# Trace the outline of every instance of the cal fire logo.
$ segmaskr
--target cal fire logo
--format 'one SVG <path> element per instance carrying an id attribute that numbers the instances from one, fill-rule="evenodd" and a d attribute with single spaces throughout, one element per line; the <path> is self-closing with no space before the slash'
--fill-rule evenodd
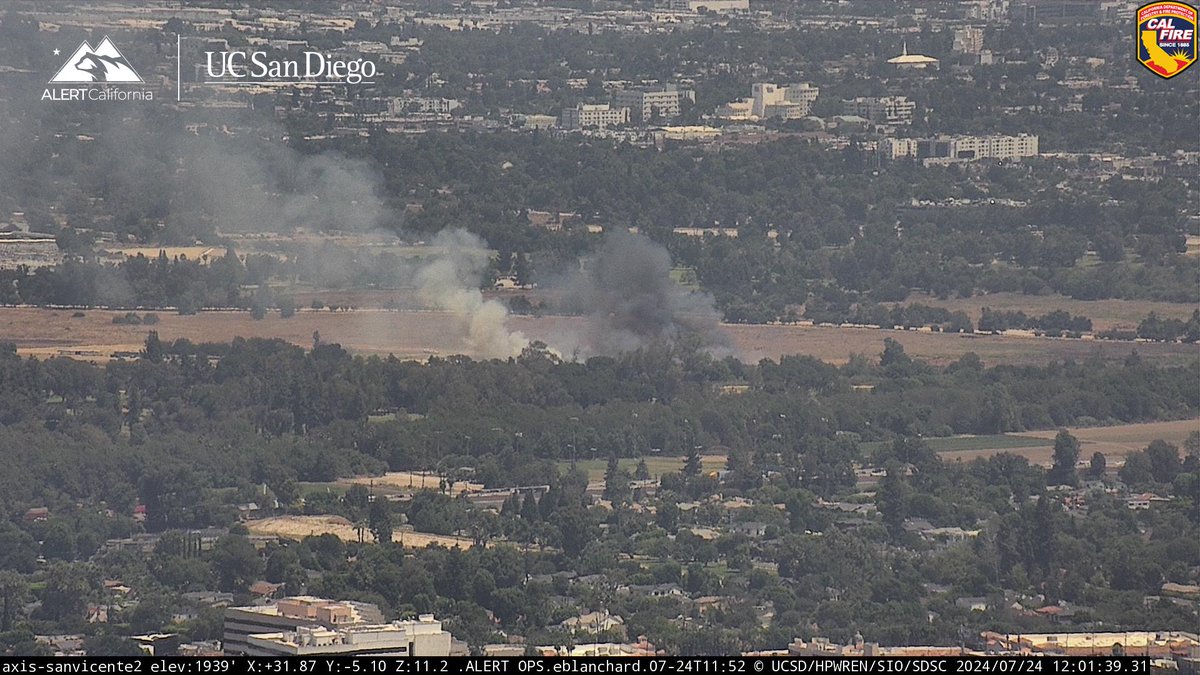
<path id="1" fill-rule="evenodd" d="M 1163 78 L 1170 78 L 1183 72 L 1195 62 L 1197 43 L 1197 9 L 1181 2 L 1151 2 L 1139 8 L 1137 15 L 1137 34 L 1136 38 L 1137 60 L 1148 69 Z"/>
<path id="2" fill-rule="evenodd" d="M 85 39 L 49 82 L 53 84 L 62 83 L 80 84 L 87 83 L 143 83 L 142 79 L 128 61 L 106 36 L 94 50 Z"/>

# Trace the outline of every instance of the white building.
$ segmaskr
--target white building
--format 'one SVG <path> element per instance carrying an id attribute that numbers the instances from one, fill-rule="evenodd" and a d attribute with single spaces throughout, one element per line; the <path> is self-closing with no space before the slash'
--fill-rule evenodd
<path id="1" fill-rule="evenodd" d="M 1010 0 L 969 0 L 962 4 L 963 17 L 970 20 L 981 20 L 987 22 L 998 22 L 1007 21 L 1010 10 Z"/>
<path id="2" fill-rule="evenodd" d="M 894 160 L 904 157 L 916 157 L 918 150 L 918 139 L 912 138 L 885 138 L 880 139 L 878 147 L 883 156 L 890 160 Z"/>
<path id="3" fill-rule="evenodd" d="M 522 127 L 528 129 L 548 129 L 552 128 L 557 124 L 558 118 L 551 115 L 528 114 L 520 117 L 519 121 Z"/>
<path id="4" fill-rule="evenodd" d="M 908 53 L 906 41 L 903 43 L 902 54 L 887 60 L 888 64 L 893 65 L 900 69 L 914 69 L 939 68 L 939 60 L 935 58 L 924 55 Z"/>
<path id="5" fill-rule="evenodd" d="M 227 654 L 238 654 L 247 653 L 250 635 L 277 632 L 306 626 L 332 629 L 357 625 L 384 623 L 383 615 L 378 607 L 372 604 L 347 601 L 336 601 L 309 596 L 295 596 L 281 599 L 271 604 L 259 606 L 229 607 L 224 612 L 223 647 Z"/>
<path id="6" fill-rule="evenodd" d="M 574 108 L 564 108 L 560 116 L 560 126 L 567 129 L 602 128 L 626 124 L 630 121 L 630 108 L 622 107 L 614 108 L 607 104 L 579 104 Z"/>
<path id="7" fill-rule="evenodd" d="M 1016 160 L 1039 155 L 1038 135 L 1020 134 L 1016 136 L 941 136 L 930 138 L 890 138 L 880 139 L 878 149 L 883 156 L 892 160 L 905 157 L 920 159 L 927 165 L 943 164 L 984 159 Z"/>
<path id="8" fill-rule="evenodd" d="M 983 50 L 983 29 L 973 26 L 967 26 L 953 30 L 954 34 L 952 50 L 957 53 L 961 53 L 978 55 Z"/>
<path id="9" fill-rule="evenodd" d="M 718 118 L 730 120 L 760 120 L 769 118 L 796 119 L 807 116 L 819 94 L 819 88 L 806 83 L 787 86 L 782 86 L 772 83 L 755 83 L 752 87 L 752 97 L 720 106 L 716 112 Z"/>
<path id="10" fill-rule="evenodd" d="M 448 114 L 462 106 L 461 102 L 456 99 L 421 97 L 394 97 L 388 100 L 388 115 L 395 116 L 410 113 L 427 113 Z"/>
<path id="11" fill-rule="evenodd" d="M 943 163 L 967 160 L 989 159 L 1012 160 L 1038 155 L 1038 135 L 1020 134 L 1016 136 L 942 136 L 918 141 L 917 156 L 925 160 L 926 164 Z"/>
<path id="12" fill-rule="evenodd" d="M 893 125 L 900 125 L 911 124 L 916 103 L 902 96 L 889 96 L 887 97 L 860 97 L 850 100 L 843 100 L 843 112 L 848 115 L 856 115 L 870 120 L 878 124 Z"/>
<path id="13" fill-rule="evenodd" d="M 715 112 L 716 117 L 720 119 L 735 121 L 747 121 L 751 119 L 753 106 L 753 98 L 746 98 L 719 106 Z"/>
<path id="14" fill-rule="evenodd" d="M 695 102 L 695 91 L 688 89 L 684 89 L 672 84 L 650 87 L 641 87 L 619 90 L 614 93 L 615 106 L 629 108 L 632 115 L 644 123 L 657 117 L 667 119 L 677 117 L 681 114 L 683 101 Z"/>
<path id="15" fill-rule="evenodd" d="M 452 637 L 432 615 L 421 615 L 417 621 L 398 621 L 384 624 L 360 625 L 331 629 L 321 626 L 302 626 L 289 631 L 249 635 L 245 654 L 252 656 L 364 655 L 411 657 L 416 656 L 449 656 L 451 651 Z"/>

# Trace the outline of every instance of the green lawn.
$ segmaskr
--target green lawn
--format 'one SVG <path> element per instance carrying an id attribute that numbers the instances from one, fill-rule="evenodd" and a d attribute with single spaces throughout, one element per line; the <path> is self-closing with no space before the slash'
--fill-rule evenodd
<path id="1" fill-rule="evenodd" d="M 650 475 L 656 477 L 667 473 L 678 472 L 683 466 L 685 458 L 679 457 L 655 455 L 644 456 Z M 606 459 L 589 459 L 576 462 L 579 468 L 587 473 L 589 481 L 602 481 L 608 464 Z M 701 456 L 702 468 L 706 471 L 724 470 L 727 460 L 722 456 Z M 632 475 L 636 468 L 639 460 L 635 458 L 621 458 L 618 465 Z M 559 461 L 558 465 L 561 472 L 568 471 L 571 461 Z"/>

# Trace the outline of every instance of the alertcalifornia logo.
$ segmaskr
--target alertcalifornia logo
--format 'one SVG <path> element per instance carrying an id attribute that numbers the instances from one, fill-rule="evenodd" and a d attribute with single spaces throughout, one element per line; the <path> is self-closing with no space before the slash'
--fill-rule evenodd
<path id="1" fill-rule="evenodd" d="M 41 99 L 53 101 L 152 101 L 154 92 L 149 89 L 131 89 L 111 85 L 144 84 L 144 81 L 130 62 L 106 35 L 94 48 L 85 40 L 73 51 L 49 81 L 50 85 L 77 85 L 45 88 Z M 54 55 L 59 56 L 62 50 L 55 48 Z"/>

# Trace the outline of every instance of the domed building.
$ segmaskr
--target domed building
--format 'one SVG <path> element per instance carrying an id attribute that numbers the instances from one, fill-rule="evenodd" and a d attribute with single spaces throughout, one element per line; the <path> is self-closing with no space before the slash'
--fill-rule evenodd
<path id="1" fill-rule="evenodd" d="M 907 45 L 905 40 L 901 55 L 888 59 L 887 63 L 895 66 L 899 68 L 916 69 L 939 68 L 939 60 L 935 58 L 924 55 L 916 54 L 909 54 L 907 50 Z"/>

